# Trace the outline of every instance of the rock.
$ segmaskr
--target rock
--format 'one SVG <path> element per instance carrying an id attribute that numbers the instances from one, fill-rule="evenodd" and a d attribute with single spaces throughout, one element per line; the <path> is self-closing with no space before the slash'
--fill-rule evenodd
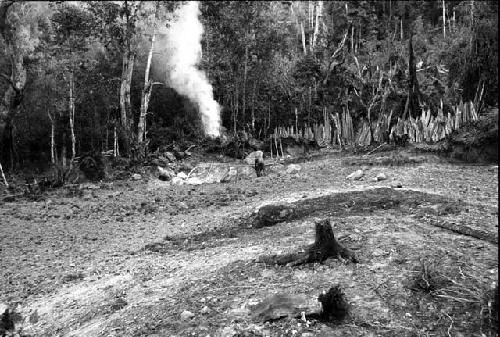
<path id="1" fill-rule="evenodd" d="M 7 309 L 8 311 L 9 307 L 7 304 L 0 302 L 0 314 L 3 314 Z"/>
<path id="2" fill-rule="evenodd" d="M 259 150 L 260 151 L 255 151 L 251 153 L 246 157 L 244 161 L 249 165 L 252 165 L 252 167 L 255 163 L 255 159 L 258 159 L 259 161 L 263 161 L 263 152 Z"/>
<path id="3" fill-rule="evenodd" d="M 291 174 L 297 172 L 301 170 L 301 166 L 297 164 L 291 164 L 286 167 L 286 173 Z"/>
<path id="4" fill-rule="evenodd" d="M 181 320 L 186 321 L 192 319 L 195 315 L 191 312 L 186 310 L 184 311 L 180 314 L 180 316 Z"/>
<path id="5" fill-rule="evenodd" d="M 185 180 L 176 176 L 172 178 L 171 183 L 175 185 L 183 185 L 185 181 Z"/>
<path id="6" fill-rule="evenodd" d="M 170 162 L 175 162 L 176 160 L 176 159 L 175 155 L 171 152 L 165 152 L 164 155 Z"/>
<path id="7" fill-rule="evenodd" d="M 347 176 L 347 179 L 356 180 L 357 180 L 361 179 L 364 175 L 364 171 L 362 170 L 358 170 L 352 173 Z"/>
<path id="8" fill-rule="evenodd" d="M 183 172 L 179 172 L 178 174 L 177 172 L 177 177 L 185 180 L 186 179 L 188 178 L 187 174 Z"/>
<path id="9" fill-rule="evenodd" d="M 291 204 L 271 204 L 269 205 L 265 205 L 259 208 L 252 222 L 252 227 L 256 228 L 260 228 L 270 226 L 283 221 L 287 221 L 292 219 L 296 215 L 296 211 L 295 207 Z"/>
<path id="10" fill-rule="evenodd" d="M 378 248 L 377 248 L 372 252 L 372 256 L 376 257 L 381 256 L 386 254 L 386 252 Z"/>
<path id="11" fill-rule="evenodd" d="M 140 174 L 136 173 L 135 173 L 131 176 L 132 180 L 138 180 L 142 179 L 142 176 Z"/>
<path id="12" fill-rule="evenodd" d="M 402 188 L 402 184 L 400 182 L 396 181 L 397 182 L 392 182 L 394 183 L 390 186 L 393 188 Z"/>
<path id="13" fill-rule="evenodd" d="M 237 177 L 238 173 L 235 167 L 230 167 L 228 172 L 226 174 L 221 180 L 221 182 L 228 182 L 235 181 Z"/>
<path id="14" fill-rule="evenodd" d="M 186 210 L 190 208 L 188 206 L 184 201 L 183 203 L 182 201 L 178 203 L 178 208 L 182 210 Z"/>
<path id="15" fill-rule="evenodd" d="M 228 326 L 217 332 L 216 336 L 219 337 L 233 337 L 238 335 L 238 332 L 232 327 Z"/>
<path id="16" fill-rule="evenodd" d="M 387 178 L 387 176 L 383 173 L 379 173 L 376 177 L 377 181 L 379 181 L 386 180 Z"/>
<path id="17" fill-rule="evenodd" d="M 174 172 L 168 169 L 163 168 L 160 166 L 158 166 L 159 175 L 159 179 L 163 181 L 169 181 L 175 176 Z"/>
<path id="18" fill-rule="evenodd" d="M 208 306 L 204 306 L 201 310 L 200 312 L 203 314 L 207 314 L 211 311 L 209 307 Z"/>
<path id="19" fill-rule="evenodd" d="M 203 183 L 203 182 L 200 178 L 196 177 L 191 177 L 185 180 L 186 185 L 187 184 L 192 185 L 199 185 Z"/>

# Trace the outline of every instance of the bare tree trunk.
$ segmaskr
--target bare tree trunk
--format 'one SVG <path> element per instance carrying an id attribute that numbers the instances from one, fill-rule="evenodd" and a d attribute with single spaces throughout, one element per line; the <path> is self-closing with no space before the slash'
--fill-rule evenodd
<path id="1" fill-rule="evenodd" d="M 443 38 L 446 38 L 446 11 L 445 0 L 442 0 L 442 11 L 443 29 Z"/>
<path id="2" fill-rule="evenodd" d="M 125 51 L 123 57 L 123 63 L 121 79 L 120 96 L 121 125 L 123 132 L 123 143 L 125 147 L 125 152 L 129 157 L 131 153 L 131 138 L 132 134 L 131 129 L 132 117 L 130 95 L 130 90 L 133 71 L 135 58 L 135 54 L 130 51 Z"/>
<path id="3" fill-rule="evenodd" d="M 316 9 L 316 13 L 314 29 L 313 37 L 312 42 L 311 51 L 313 51 L 316 45 L 318 36 L 319 35 L 320 19 L 322 17 L 323 1 L 318 1 L 318 3 Z"/>
<path id="4" fill-rule="evenodd" d="M 9 185 L 4 174 L 4 173 L 1 163 L 0 164 L 0 172 L 3 180 L 6 187 L 9 188 Z"/>
<path id="5" fill-rule="evenodd" d="M 355 54 L 354 43 L 354 25 L 352 25 L 351 36 L 351 51 L 354 55 Z"/>
<path id="6" fill-rule="evenodd" d="M 245 45 L 244 67 L 243 85 L 242 102 L 242 107 L 241 118 L 243 123 L 245 122 L 246 104 L 246 85 L 247 81 L 248 63 L 248 39 L 244 39 L 246 40 Z"/>
<path id="7" fill-rule="evenodd" d="M 403 24 L 402 19 L 401 17 L 400 24 L 400 37 L 401 41 L 402 41 L 404 37 L 403 30 Z"/>
<path id="8" fill-rule="evenodd" d="M 15 148 L 13 127 L 13 117 L 22 101 L 26 82 L 26 70 L 23 63 L 24 53 L 24 46 L 19 46 L 15 36 L 16 27 L 12 25 L 7 19 L 7 15 L 9 8 L 16 2 L 12 1 L 2 1 L 0 4 L 0 33 L 4 40 L 5 58 L 10 60 L 10 67 L 11 71 L 10 75 L 0 73 L 0 78 L 9 83 L 4 92 L 3 97 L 0 101 L 0 136 L 8 149 L 11 170 L 14 168 L 15 156 Z"/>
<path id="9" fill-rule="evenodd" d="M 146 137 L 146 117 L 148 108 L 153 86 L 152 82 L 149 78 L 151 64 L 154 46 L 155 38 L 155 33 L 154 31 L 150 39 L 151 43 L 146 66 L 145 74 L 144 87 L 141 94 L 141 101 L 140 114 L 138 124 L 137 137 L 138 143 L 143 143 Z"/>
<path id="10" fill-rule="evenodd" d="M 70 126 L 71 146 L 71 166 L 76 156 L 76 139 L 74 129 L 75 104 L 74 93 L 74 74 L 72 69 L 69 75 L 69 122 Z"/>
<path id="11" fill-rule="evenodd" d="M 304 28 L 303 23 L 300 23 L 301 32 L 302 40 L 302 44 L 304 55 L 308 54 L 307 53 L 306 44 L 306 40 Z"/>
<path id="12" fill-rule="evenodd" d="M 235 100 L 234 105 L 233 124 L 233 131 L 236 136 L 237 128 L 237 120 L 239 105 L 239 93 L 238 86 L 236 86 L 236 87 L 234 102 Z"/>
<path id="13" fill-rule="evenodd" d="M 51 163 L 54 164 L 55 164 L 56 160 L 55 159 L 55 114 L 53 115 L 52 113 L 48 112 L 48 116 L 51 123 Z"/>
<path id="14" fill-rule="evenodd" d="M 118 138 L 116 124 L 115 122 L 113 129 L 113 153 L 114 157 L 120 156 L 119 155 L 119 151 Z"/>
<path id="15" fill-rule="evenodd" d="M 257 86 L 257 82 L 254 78 L 253 87 L 252 101 L 251 114 L 251 120 L 252 132 L 255 133 L 255 102 Z"/>
<path id="16" fill-rule="evenodd" d="M 64 132 L 63 136 L 62 147 L 62 151 L 61 155 L 62 165 L 63 169 L 65 169 L 67 164 L 66 163 L 66 157 L 67 153 L 66 146 L 66 135 Z"/>

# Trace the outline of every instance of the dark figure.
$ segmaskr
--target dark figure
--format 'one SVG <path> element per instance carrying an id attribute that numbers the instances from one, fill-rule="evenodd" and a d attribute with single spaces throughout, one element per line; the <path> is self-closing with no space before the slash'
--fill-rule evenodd
<path id="1" fill-rule="evenodd" d="M 265 169 L 264 162 L 260 160 L 258 159 L 260 158 L 255 158 L 255 169 L 257 176 L 258 177 L 259 177 L 263 176 L 264 172 L 264 167 Z"/>

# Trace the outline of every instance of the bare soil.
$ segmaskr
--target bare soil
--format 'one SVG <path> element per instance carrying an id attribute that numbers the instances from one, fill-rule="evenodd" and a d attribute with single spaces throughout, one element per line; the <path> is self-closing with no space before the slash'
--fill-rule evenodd
<path id="1" fill-rule="evenodd" d="M 23 321 L 16 324 L 18 335 L 35 336 L 400 336 L 494 336 L 489 325 L 487 296 L 498 280 L 498 166 L 449 164 L 430 156 L 394 166 L 384 160 L 365 167 L 365 176 L 360 180 L 346 180 L 347 175 L 360 168 L 354 158 L 331 154 L 300 163 L 301 170 L 292 174 L 271 173 L 266 176 L 229 183 L 192 186 L 173 186 L 158 180 L 117 182 L 85 185 L 81 196 L 63 188 L 52 192 L 41 201 L 20 200 L 0 204 L 0 302 L 14 308 Z M 287 318 L 271 322 L 253 322 L 248 311 L 251 304 L 276 293 L 309 295 L 314 298 L 339 283 L 350 305 L 349 315 L 341 324 L 297 318 Z M 314 221 L 329 218 L 338 241 L 355 252 L 360 262 L 356 264 L 335 260 L 295 267 L 272 267 L 258 262 L 261 255 L 287 253 L 314 241 Z M 251 228 L 251 218 L 259 206 L 287 202 L 297 210 L 294 217 L 270 227 Z M 483 233 L 482 240 L 435 226 L 442 221 Z M 388 180 L 374 181 L 378 173 L 384 173 Z M 376 160 L 380 153 L 363 158 Z M 448 281 L 438 282 L 433 274 Z"/>

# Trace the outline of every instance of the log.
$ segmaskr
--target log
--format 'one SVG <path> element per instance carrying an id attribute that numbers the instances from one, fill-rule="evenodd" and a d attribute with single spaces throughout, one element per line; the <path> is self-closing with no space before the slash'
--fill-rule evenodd
<path id="1" fill-rule="evenodd" d="M 285 317 L 301 317 L 303 314 L 305 317 L 316 318 L 325 321 L 341 321 L 347 316 L 349 307 L 348 303 L 339 285 L 335 285 L 326 292 L 323 293 L 316 299 L 300 294 L 276 294 L 269 297 L 257 304 L 251 307 L 251 315 L 254 320 L 266 322 L 279 319 Z"/>
<path id="2" fill-rule="evenodd" d="M 481 230 L 474 229 L 467 226 L 462 225 L 454 223 L 451 223 L 443 221 L 432 221 L 429 223 L 433 226 L 448 230 L 459 234 L 475 238 L 481 240 L 489 242 L 494 244 L 498 244 L 498 236 L 493 233 Z"/>
<path id="3" fill-rule="evenodd" d="M 261 256 L 258 261 L 271 265 L 280 265 L 295 266 L 310 263 L 321 263 L 330 258 L 343 258 L 354 263 L 358 263 L 358 260 L 353 252 L 339 243 L 335 238 L 329 219 L 319 221 L 315 223 L 315 242 L 304 250 L 288 254 L 280 255 Z"/>

